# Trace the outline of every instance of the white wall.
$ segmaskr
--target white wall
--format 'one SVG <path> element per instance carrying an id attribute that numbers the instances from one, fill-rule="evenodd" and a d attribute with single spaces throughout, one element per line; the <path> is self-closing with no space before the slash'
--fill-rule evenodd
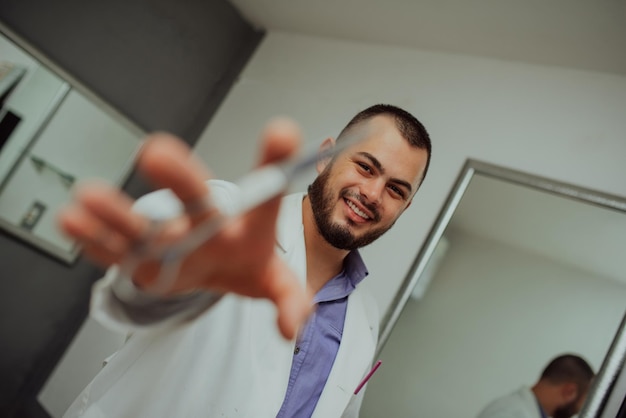
<path id="1" fill-rule="evenodd" d="M 414 113 L 427 127 L 432 137 L 434 150 L 431 171 L 413 204 L 394 229 L 364 252 L 371 274 L 366 283 L 377 297 L 382 313 L 386 310 L 437 215 L 465 159 L 469 157 L 620 195 L 626 195 L 626 140 L 626 77 L 496 60 L 318 38 L 270 31 L 195 148 L 219 178 L 235 179 L 254 164 L 259 133 L 264 123 L 277 114 L 290 115 L 301 123 L 307 141 L 320 141 L 323 137 L 336 135 L 353 114 L 367 106 L 380 102 L 396 104 Z"/>
<path id="2" fill-rule="evenodd" d="M 382 365 L 368 386 L 361 416 L 365 418 L 392 417 L 474 417 L 489 401 L 536 381 L 545 365 L 555 356 L 567 352 L 578 353 L 588 360 L 597 372 L 624 313 L 626 286 L 512 247 L 471 235 L 450 234 L 450 248 L 424 299 L 417 301 L 410 299 L 381 354 Z"/>
<path id="3" fill-rule="evenodd" d="M 437 215 L 465 159 L 470 157 L 621 195 L 626 195 L 626 165 L 623 160 L 626 155 L 626 77 L 478 58 L 270 32 L 198 142 L 196 150 L 210 165 L 217 177 L 233 180 L 249 170 L 254 164 L 260 130 L 268 119 L 279 114 L 293 116 L 302 126 L 307 142 L 320 142 L 324 137 L 336 135 L 354 113 L 372 104 L 383 102 L 395 104 L 415 113 L 430 131 L 434 144 L 433 160 L 429 176 L 408 212 L 388 235 L 364 251 L 371 275 L 366 284 L 377 297 L 382 311 L 386 310 Z M 63 393 L 55 390 L 55 396 L 63 396 L 68 404 L 77 394 L 69 387 Z M 110 337 L 95 333 L 89 337 L 93 347 Z M 88 367 L 98 366 L 101 359 L 91 356 Z M 84 367 L 72 362 L 69 358 L 63 367 Z M 302 188 L 308 183 L 302 179 L 293 188 Z"/>

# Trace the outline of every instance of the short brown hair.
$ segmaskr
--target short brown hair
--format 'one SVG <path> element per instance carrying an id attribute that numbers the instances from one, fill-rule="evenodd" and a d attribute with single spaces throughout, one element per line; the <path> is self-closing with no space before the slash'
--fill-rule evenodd
<path id="1" fill-rule="evenodd" d="M 572 354 L 564 354 L 553 359 L 542 372 L 541 379 L 556 384 L 568 382 L 576 383 L 580 393 L 586 392 L 595 374 L 590 365 L 580 356 Z"/>
<path id="2" fill-rule="evenodd" d="M 387 104 L 377 104 L 361 111 L 352 118 L 340 133 L 337 139 L 339 141 L 355 125 L 379 115 L 388 115 L 393 117 L 397 128 L 405 139 L 413 146 L 427 151 L 427 160 L 421 181 L 423 181 L 429 168 L 431 156 L 431 141 L 428 132 L 420 121 L 410 113 L 398 107 Z"/>

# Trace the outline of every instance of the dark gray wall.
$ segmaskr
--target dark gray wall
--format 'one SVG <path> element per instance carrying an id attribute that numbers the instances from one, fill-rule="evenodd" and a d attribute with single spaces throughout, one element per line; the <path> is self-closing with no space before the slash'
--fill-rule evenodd
<path id="1" fill-rule="evenodd" d="M 1 0 L 0 5 L 0 20 L 7 26 L 118 110 L 147 131 L 166 130 L 182 136 L 188 143 L 193 144 L 262 38 L 263 32 L 251 28 L 225 0 L 56 0 Z M 66 266 L 0 230 L 0 416 L 41 416 L 43 412 L 35 402 L 36 396 L 86 316 L 91 285 L 103 272 L 81 258 L 74 266 Z M 135 197 L 149 188 L 134 174 L 125 189 Z"/>
<path id="2" fill-rule="evenodd" d="M 181 135 L 190 141 L 196 138 L 232 83 L 234 77 L 255 48 L 262 35 L 242 19 L 231 5 L 224 0 L 55 0 L 1 0 L 0 5 L 0 19 L 58 64 L 111 104 L 147 130 L 163 129 Z"/>

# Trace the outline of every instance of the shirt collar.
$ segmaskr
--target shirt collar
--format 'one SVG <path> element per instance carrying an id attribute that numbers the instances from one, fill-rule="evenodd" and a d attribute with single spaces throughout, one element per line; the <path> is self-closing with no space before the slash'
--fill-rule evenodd
<path id="1" fill-rule="evenodd" d="M 358 250 L 353 250 L 344 258 L 343 269 L 338 275 L 334 277 L 323 286 L 314 297 L 314 303 L 327 302 L 341 299 L 349 296 L 359 283 L 369 274 L 362 258 Z"/>

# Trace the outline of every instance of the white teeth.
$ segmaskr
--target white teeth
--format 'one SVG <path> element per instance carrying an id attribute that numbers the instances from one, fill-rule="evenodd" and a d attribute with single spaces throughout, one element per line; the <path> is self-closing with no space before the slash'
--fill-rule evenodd
<path id="1" fill-rule="evenodd" d="M 356 214 L 365 219 L 369 219 L 369 216 L 357 208 L 351 201 L 347 201 L 348 206 L 353 210 Z"/>

